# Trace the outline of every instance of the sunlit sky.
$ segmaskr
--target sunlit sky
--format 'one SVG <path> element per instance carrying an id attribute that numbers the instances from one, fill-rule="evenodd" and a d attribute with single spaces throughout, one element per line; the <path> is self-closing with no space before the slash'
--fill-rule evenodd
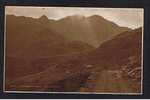
<path id="1" fill-rule="evenodd" d="M 121 26 L 123 26 L 131 28 L 137 28 L 143 26 L 143 22 L 144 10 L 141 8 L 97 8 L 73 7 L 40 7 L 22 6 L 6 6 L 5 11 L 6 14 L 12 14 L 18 16 L 24 16 L 37 18 L 43 15 L 46 15 L 49 19 L 53 19 L 57 20 L 67 16 L 76 15 L 82 15 L 88 17 L 94 15 L 98 15 L 102 16 L 106 19 L 112 21 Z"/>

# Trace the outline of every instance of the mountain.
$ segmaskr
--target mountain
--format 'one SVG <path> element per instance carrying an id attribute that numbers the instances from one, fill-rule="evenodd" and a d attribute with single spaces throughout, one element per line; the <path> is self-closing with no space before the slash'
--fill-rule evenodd
<path id="1" fill-rule="evenodd" d="M 42 24 L 42 22 L 45 23 L 49 22 L 49 20 L 47 16 L 46 15 L 42 15 L 39 19 L 41 22 Z"/>
<path id="2" fill-rule="evenodd" d="M 71 40 L 75 40 L 85 42 L 96 47 L 97 47 L 103 42 L 111 38 L 116 35 L 125 31 L 132 30 L 126 27 L 121 27 L 114 23 L 110 21 L 109 21 L 102 17 L 97 15 L 89 16 L 91 17 L 86 17 L 79 15 L 74 15 L 72 16 L 68 16 L 59 20 L 58 19 L 54 25 L 52 22 L 49 26 L 54 30 L 61 34 L 65 37 Z"/>

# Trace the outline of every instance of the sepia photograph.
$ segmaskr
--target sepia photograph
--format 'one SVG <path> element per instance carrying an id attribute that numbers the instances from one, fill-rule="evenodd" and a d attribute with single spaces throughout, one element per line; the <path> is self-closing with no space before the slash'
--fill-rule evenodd
<path id="1" fill-rule="evenodd" d="M 27 93 L 68 93 L 91 94 L 132 94 L 139 95 L 143 93 L 143 40 L 144 8 L 113 8 L 91 7 L 49 7 L 27 6 L 5 6 L 5 21 L 4 44 L 4 82 L 3 86 L 4 92 Z"/>

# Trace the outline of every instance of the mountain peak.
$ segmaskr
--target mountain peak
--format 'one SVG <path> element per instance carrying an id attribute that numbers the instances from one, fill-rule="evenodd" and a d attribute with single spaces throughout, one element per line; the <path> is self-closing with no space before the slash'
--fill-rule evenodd
<path id="1" fill-rule="evenodd" d="M 106 19 L 104 17 L 97 15 L 93 15 L 88 18 L 93 19 L 97 19 L 101 18 L 102 19 Z"/>
<path id="2" fill-rule="evenodd" d="M 46 15 L 42 15 L 39 19 L 43 21 L 48 21 L 49 20 L 47 16 Z"/>

